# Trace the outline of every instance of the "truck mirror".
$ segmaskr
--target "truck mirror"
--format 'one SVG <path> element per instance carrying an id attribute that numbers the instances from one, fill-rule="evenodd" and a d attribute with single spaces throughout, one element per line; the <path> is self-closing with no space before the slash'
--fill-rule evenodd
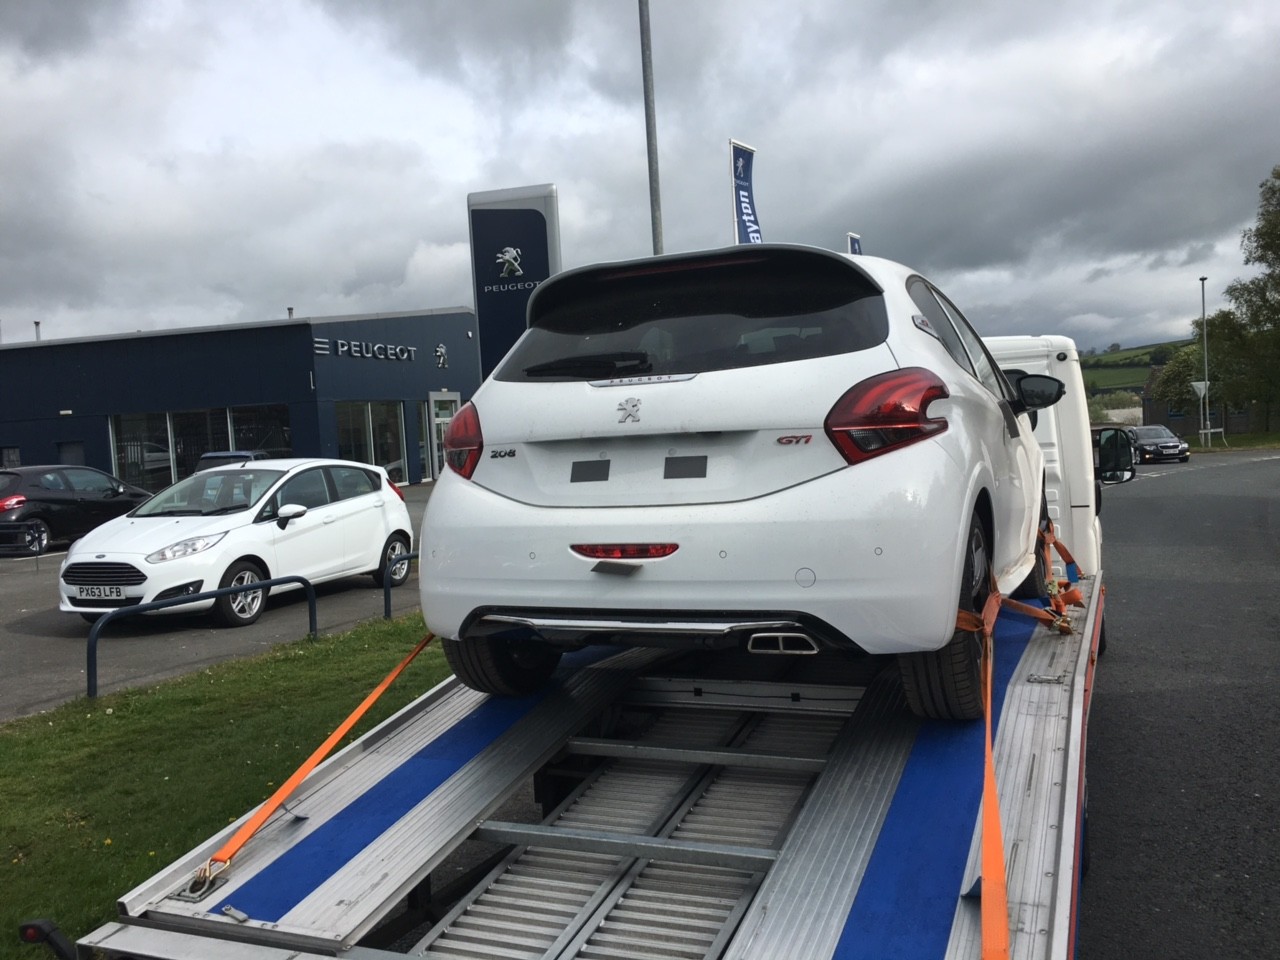
<path id="1" fill-rule="evenodd" d="M 1133 451 L 1127 435 L 1121 430 L 1113 428 L 1103 428 L 1097 432 L 1097 477 L 1101 484 L 1116 484 L 1130 481 L 1137 475 L 1133 462 Z"/>

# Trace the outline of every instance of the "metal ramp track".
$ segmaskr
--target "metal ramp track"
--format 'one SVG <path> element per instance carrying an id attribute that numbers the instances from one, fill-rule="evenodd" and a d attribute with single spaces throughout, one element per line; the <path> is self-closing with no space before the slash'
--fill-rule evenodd
<path id="1" fill-rule="evenodd" d="M 607 758 L 540 826 L 490 822 L 481 824 L 474 836 L 518 845 L 498 867 L 409 951 L 411 955 L 459 960 L 570 958 L 589 960 L 713 957 L 721 952 L 776 856 L 776 852 L 858 698 L 858 691 L 844 688 L 816 708 L 805 709 L 795 684 L 719 683 L 709 697 L 706 684 L 658 680 L 657 689 L 638 683 L 623 708 L 640 711 L 651 720 L 642 730 L 616 739 L 574 738 L 565 746 L 569 755 Z"/>

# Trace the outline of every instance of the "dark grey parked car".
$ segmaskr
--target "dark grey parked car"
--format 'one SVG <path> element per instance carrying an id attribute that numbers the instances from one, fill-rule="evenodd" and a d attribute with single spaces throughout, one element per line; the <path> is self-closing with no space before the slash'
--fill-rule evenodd
<path id="1" fill-rule="evenodd" d="M 99 525 L 131 510 L 151 496 L 149 492 L 93 468 L 69 465 L 37 465 L 0 469 L 0 523 L 26 523 L 25 542 L 30 554 L 42 553 L 52 541 L 72 541 Z"/>
<path id="2" fill-rule="evenodd" d="M 1138 460 L 1143 463 L 1163 461 L 1172 461 L 1187 462 L 1189 458 L 1189 444 L 1165 426 L 1158 425 L 1130 426 L 1126 430 Z"/>

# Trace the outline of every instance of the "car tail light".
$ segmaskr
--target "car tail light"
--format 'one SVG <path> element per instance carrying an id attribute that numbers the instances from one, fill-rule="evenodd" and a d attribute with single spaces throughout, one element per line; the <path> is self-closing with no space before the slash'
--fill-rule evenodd
<path id="1" fill-rule="evenodd" d="M 398 484 L 388 479 L 387 481 L 387 485 L 403 502 L 407 502 L 403 493 Z"/>
<path id="2" fill-rule="evenodd" d="M 585 557 L 601 560 L 638 560 L 662 558 L 673 554 L 678 548 L 678 544 L 670 543 L 615 543 L 613 544 L 572 544 L 571 550 Z"/>
<path id="3" fill-rule="evenodd" d="M 27 498 L 23 495 L 17 494 L 0 499 L 0 512 L 16 509 L 27 502 Z"/>
<path id="4" fill-rule="evenodd" d="M 850 464 L 856 464 L 945 431 L 948 427 L 945 419 L 927 417 L 928 408 L 932 401 L 950 396 L 945 384 L 933 373 L 923 368 L 904 368 L 870 378 L 854 386 L 839 399 L 827 416 L 824 427 L 831 440 Z"/>
<path id="5" fill-rule="evenodd" d="M 474 472 L 479 461 L 483 448 L 483 438 L 478 414 L 472 403 L 468 402 L 452 418 L 446 431 L 444 439 L 445 461 L 452 469 L 466 479 L 470 479 Z"/>

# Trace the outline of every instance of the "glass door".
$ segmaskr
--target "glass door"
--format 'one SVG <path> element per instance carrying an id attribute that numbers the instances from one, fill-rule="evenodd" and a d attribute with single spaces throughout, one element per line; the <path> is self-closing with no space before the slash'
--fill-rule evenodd
<path id="1" fill-rule="evenodd" d="M 425 456 L 428 451 L 425 441 L 429 441 L 430 464 L 431 468 L 430 476 L 433 480 L 439 476 L 444 467 L 444 436 L 450 422 L 461 405 L 460 394 L 453 392 L 431 392 L 424 411 L 423 424 L 427 435 L 420 447 L 420 455 Z M 424 463 L 423 478 L 427 478 L 428 474 Z"/>

